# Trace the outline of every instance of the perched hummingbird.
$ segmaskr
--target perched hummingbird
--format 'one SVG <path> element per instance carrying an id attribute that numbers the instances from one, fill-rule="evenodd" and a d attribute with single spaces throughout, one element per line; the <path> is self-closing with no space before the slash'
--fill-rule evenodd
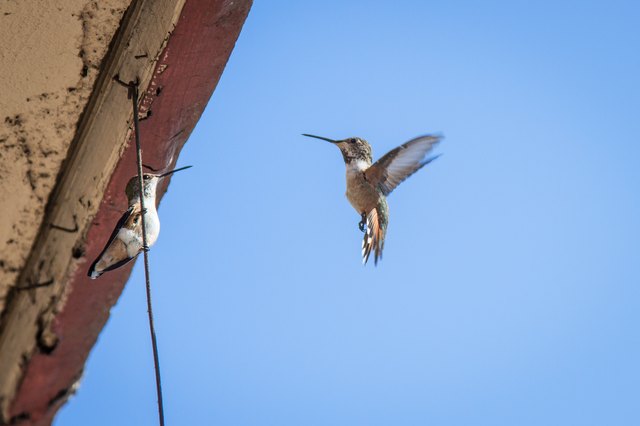
<path id="1" fill-rule="evenodd" d="M 374 164 L 372 164 L 372 149 L 368 142 L 362 138 L 354 137 L 341 140 L 333 140 L 328 138 L 307 134 L 302 135 L 324 140 L 337 145 L 341 152 L 346 165 L 346 197 L 354 208 L 362 217 L 358 228 L 365 233 L 362 245 L 363 264 L 366 264 L 372 249 L 375 251 L 374 259 L 376 266 L 378 261 L 382 256 L 389 215 L 386 198 L 401 182 L 427 164 L 440 156 L 425 157 L 443 137 L 436 135 L 426 135 L 415 138 L 387 153 Z"/>
<path id="2" fill-rule="evenodd" d="M 102 252 L 93 263 L 88 272 L 88 276 L 95 279 L 104 273 L 122 266 L 132 260 L 144 249 L 143 244 L 141 217 L 143 213 L 140 205 L 139 178 L 137 174 L 129 180 L 125 191 L 128 198 L 129 207 L 118 222 L 105 247 Z M 158 237 L 160 229 L 160 223 L 156 206 L 156 190 L 159 180 L 174 173 L 192 167 L 187 166 L 158 175 L 143 173 L 143 193 L 145 208 L 144 217 L 146 228 L 147 243 L 149 247 L 155 243 Z"/>

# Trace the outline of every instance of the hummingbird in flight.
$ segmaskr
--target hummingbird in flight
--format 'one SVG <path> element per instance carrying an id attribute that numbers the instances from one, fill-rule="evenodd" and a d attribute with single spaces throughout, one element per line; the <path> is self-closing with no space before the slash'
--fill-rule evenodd
<path id="1" fill-rule="evenodd" d="M 140 202 L 139 179 L 138 175 L 131 178 L 128 183 L 125 191 L 128 198 L 128 208 L 119 220 L 103 250 L 93 263 L 88 272 L 88 276 L 94 280 L 105 272 L 121 267 L 133 259 L 144 249 L 142 233 L 142 222 L 141 218 L 144 213 L 147 243 L 149 247 L 155 243 L 158 237 L 160 229 L 160 223 L 156 206 L 156 193 L 157 185 L 161 179 L 174 173 L 192 167 L 188 166 L 160 174 L 143 173 L 143 192 L 145 211 L 142 211 Z"/>
<path id="2" fill-rule="evenodd" d="M 341 140 L 335 140 L 324 137 L 308 134 L 302 135 L 327 141 L 336 145 L 341 151 L 346 167 L 346 196 L 350 203 L 362 217 L 358 228 L 365 233 L 362 243 L 362 257 L 363 265 L 367 262 L 373 249 L 375 265 L 382 256 L 389 217 L 388 205 L 386 198 L 399 184 L 414 173 L 441 155 L 426 157 L 443 137 L 438 135 L 426 135 L 417 137 L 390 151 L 372 165 L 372 149 L 367 141 L 358 137 L 353 137 Z"/>

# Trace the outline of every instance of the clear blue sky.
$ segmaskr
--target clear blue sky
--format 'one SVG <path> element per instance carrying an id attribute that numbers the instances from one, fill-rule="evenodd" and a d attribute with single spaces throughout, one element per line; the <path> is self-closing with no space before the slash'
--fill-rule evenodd
<path id="1" fill-rule="evenodd" d="M 640 7 L 636 1 L 602 1 L 293 2 L 257 0 L 214 95 L 178 163 L 196 167 L 175 177 L 160 209 L 163 232 L 150 254 L 168 425 L 640 425 L 640 47 Z M 91 355 L 78 393 L 61 412 L 55 425 L 156 425 L 155 392 L 144 295 L 143 273 L 140 262 Z M 447 137 L 437 150 L 445 155 L 403 183 L 389 198 L 391 216 L 384 259 L 378 267 L 360 265 L 359 217 L 344 198 L 344 166 L 336 146 L 299 136 L 306 132 L 334 138 L 361 136 L 372 142 L 375 158 L 416 135 L 440 131 Z"/>

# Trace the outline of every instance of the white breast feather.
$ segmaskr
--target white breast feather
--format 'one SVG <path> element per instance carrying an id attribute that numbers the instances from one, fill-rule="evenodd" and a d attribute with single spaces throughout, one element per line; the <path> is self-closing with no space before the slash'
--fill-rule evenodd
<path id="1" fill-rule="evenodd" d="M 371 166 L 366 161 L 358 159 L 358 160 L 351 161 L 347 166 L 347 174 L 354 173 L 360 173 L 369 168 Z"/>

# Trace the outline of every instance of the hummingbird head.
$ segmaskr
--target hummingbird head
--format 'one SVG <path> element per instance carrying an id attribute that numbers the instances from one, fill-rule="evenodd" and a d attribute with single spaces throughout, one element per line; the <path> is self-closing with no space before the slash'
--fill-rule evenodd
<path id="1" fill-rule="evenodd" d="M 159 174 L 143 173 L 143 197 L 148 198 L 155 198 L 158 181 L 163 178 L 176 172 L 190 168 L 191 166 L 179 168 L 165 173 Z M 139 194 L 139 180 L 138 175 L 131 177 L 128 183 L 125 191 L 130 203 L 137 201 Z"/>
<path id="2" fill-rule="evenodd" d="M 146 198 L 151 197 L 155 197 L 156 189 L 160 178 L 154 174 L 144 173 L 143 176 L 143 189 L 144 187 L 143 196 Z M 137 175 L 131 178 L 128 183 L 125 191 L 130 202 L 138 199 L 139 195 L 139 179 Z"/>
<path id="3" fill-rule="evenodd" d="M 352 137 L 341 140 L 334 140 L 319 136 L 307 134 L 303 134 L 303 136 L 324 140 L 337 145 L 341 152 L 344 160 L 346 164 L 350 164 L 353 161 L 362 161 L 372 164 L 372 152 L 371 147 L 367 141 L 358 137 Z"/>

